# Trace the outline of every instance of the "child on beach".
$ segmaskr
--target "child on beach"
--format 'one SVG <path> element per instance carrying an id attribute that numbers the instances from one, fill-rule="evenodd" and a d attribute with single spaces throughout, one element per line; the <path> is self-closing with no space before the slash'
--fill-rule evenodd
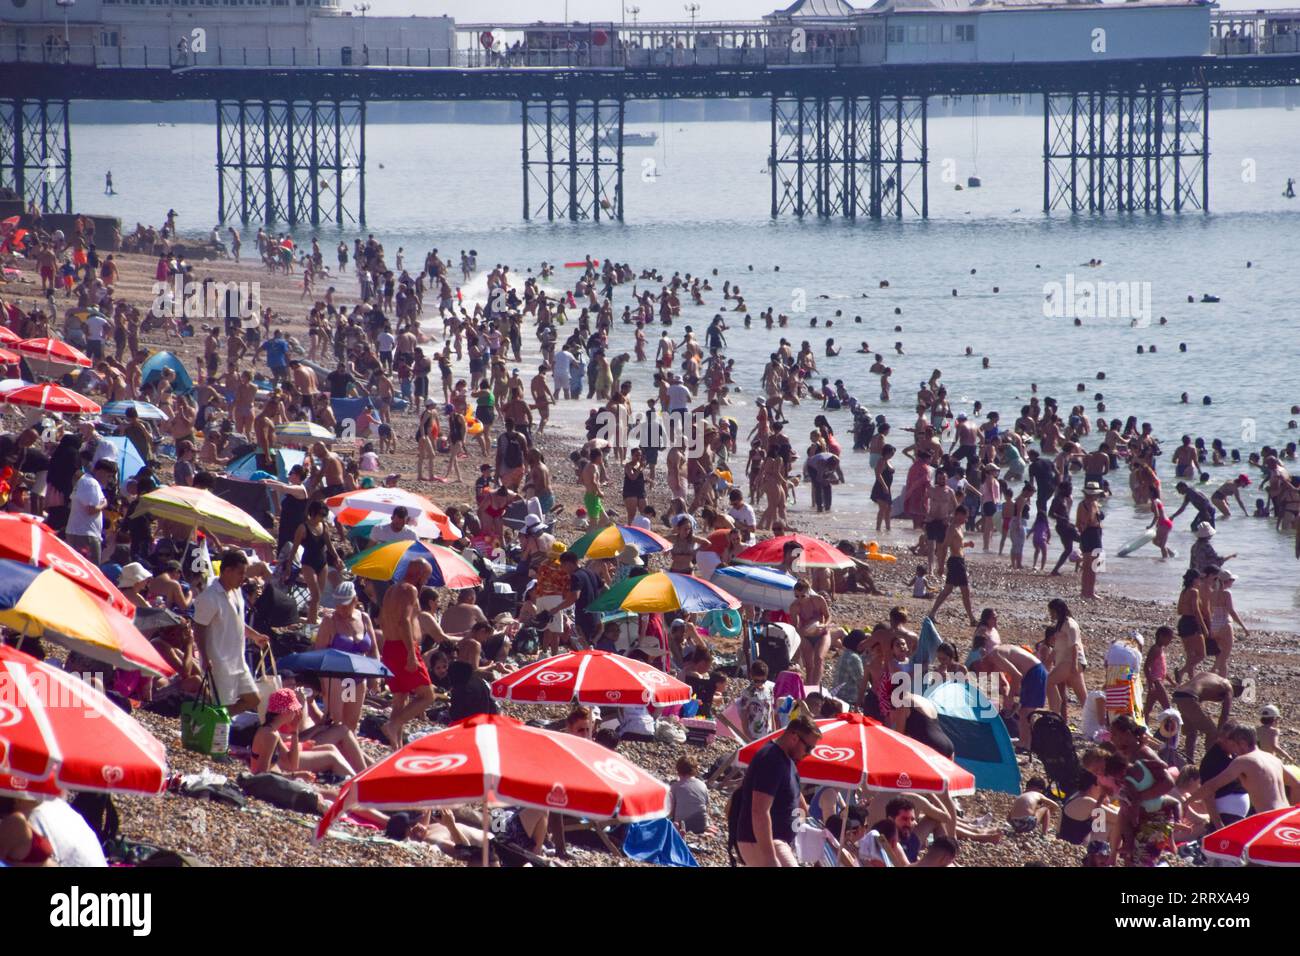
<path id="1" fill-rule="evenodd" d="M 1293 763 L 1295 759 L 1279 744 L 1279 735 L 1281 715 L 1279 708 L 1275 705 L 1269 704 L 1262 708 L 1260 718 L 1260 724 L 1257 730 L 1257 745 L 1260 750 L 1275 755 L 1287 763 Z"/>
<path id="2" fill-rule="evenodd" d="M 1010 505 L 1013 511 L 1010 523 L 1010 531 L 1011 549 L 1010 556 L 1012 569 L 1023 569 L 1023 554 L 1025 542 L 1028 532 L 1029 507 L 1026 503 L 1022 505 L 1018 502 Z"/>
<path id="3" fill-rule="evenodd" d="M 1054 814 L 1060 812 L 1060 805 L 1046 796 L 1047 782 L 1041 777 L 1033 777 L 1026 782 L 1024 792 L 1014 801 L 1007 818 L 1015 834 L 1026 835 L 1038 831 L 1045 835 L 1049 832 Z"/>
<path id="4" fill-rule="evenodd" d="M 927 568 L 923 565 L 916 566 L 915 576 L 912 585 L 913 598 L 933 598 L 936 592 L 930 587 L 927 577 Z"/>
<path id="5" fill-rule="evenodd" d="M 1048 519 L 1046 513 L 1040 509 L 1035 519 L 1032 532 L 1033 552 L 1033 559 L 1031 570 L 1045 570 L 1048 557 L 1048 546 L 1051 536 Z"/>
<path id="6" fill-rule="evenodd" d="M 1147 653 L 1143 666 L 1143 675 L 1148 691 L 1143 717 L 1144 722 L 1152 709 L 1157 706 L 1162 710 L 1168 709 L 1171 705 L 1164 683 L 1168 674 L 1165 650 L 1172 642 L 1175 636 L 1173 629 L 1167 626 L 1157 628 L 1151 649 Z"/>
<path id="7" fill-rule="evenodd" d="M 1166 559 L 1175 555 L 1167 546 L 1168 537 L 1174 522 L 1166 516 L 1163 503 L 1158 493 L 1153 495 L 1150 503 L 1153 514 L 1152 522 L 1147 528 L 1154 528 L 1156 533 L 1154 540 L 1155 545 L 1160 549 L 1162 558 Z"/>

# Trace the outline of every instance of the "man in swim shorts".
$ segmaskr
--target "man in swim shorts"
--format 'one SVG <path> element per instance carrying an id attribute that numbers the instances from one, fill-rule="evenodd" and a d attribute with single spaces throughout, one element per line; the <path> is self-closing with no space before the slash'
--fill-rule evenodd
<path id="1" fill-rule="evenodd" d="M 964 606 L 971 626 L 977 626 L 978 622 L 973 613 L 968 575 L 964 555 L 964 548 L 973 547 L 973 542 L 966 542 L 962 533 L 968 514 L 966 506 L 958 506 L 953 513 L 943 545 L 948 551 L 945 582 L 929 614 L 932 619 L 937 619 L 937 612 L 944 602 L 954 589 L 960 590 Z"/>
<path id="2" fill-rule="evenodd" d="M 581 478 L 581 483 L 584 489 L 584 505 L 592 525 L 597 526 L 603 523 L 604 511 L 602 496 L 602 483 L 605 478 L 602 452 L 598 449 L 593 449 L 590 453 L 590 460 L 583 470 Z"/>

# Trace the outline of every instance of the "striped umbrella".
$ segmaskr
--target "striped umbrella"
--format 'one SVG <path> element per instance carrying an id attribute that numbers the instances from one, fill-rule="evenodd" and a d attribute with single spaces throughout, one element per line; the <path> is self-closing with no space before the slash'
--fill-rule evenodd
<path id="1" fill-rule="evenodd" d="M 1290 806 L 1251 815 L 1201 838 L 1202 850 L 1207 857 L 1237 863 L 1243 862 L 1266 866 L 1300 866 L 1300 806 Z"/>
<path id="2" fill-rule="evenodd" d="M 730 565 L 716 568 L 709 581 L 745 604 L 768 610 L 787 610 L 794 597 L 795 578 L 772 568 L 757 566 Z"/>
<path id="3" fill-rule="evenodd" d="M 141 497 L 133 516 L 151 514 L 158 518 L 201 529 L 221 537 L 244 542 L 274 544 L 276 539 L 254 518 L 245 511 L 205 490 L 186 486 L 174 485 L 161 488 Z"/>
<path id="4" fill-rule="evenodd" d="M 58 572 L 10 560 L 0 560 L 0 624 L 28 636 L 47 637 L 110 666 L 146 672 L 159 676 L 170 676 L 175 672 L 130 620 Z"/>
<path id="5" fill-rule="evenodd" d="M 73 414 L 94 414 L 100 412 L 102 406 L 79 393 L 55 384 L 47 383 L 27 385 L 0 393 L 0 400 L 9 404 L 38 408 L 46 411 Z"/>
<path id="6" fill-rule="evenodd" d="M 329 443 L 337 440 L 335 434 L 327 428 L 314 422 L 304 421 L 297 421 L 280 424 L 275 427 L 275 433 L 278 438 L 296 441 L 320 441 Z"/>
<path id="7" fill-rule="evenodd" d="M 583 558 L 615 558 L 629 544 L 636 547 L 639 555 L 665 552 L 671 549 L 671 543 L 654 532 L 628 525 L 610 525 L 593 529 L 572 544 L 568 549 Z"/>
<path id="8" fill-rule="evenodd" d="M 387 519 L 397 507 L 404 507 L 412 518 L 422 514 L 438 527 L 441 539 L 455 541 L 461 537 L 461 532 L 450 521 L 445 511 L 426 497 L 404 489 L 379 487 L 346 492 L 327 499 L 326 503 L 340 524 L 350 528 L 379 516 Z M 423 537 L 435 537 L 423 534 L 417 526 L 417 532 Z"/>
<path id="9" fill-rule="evenodd" d="M 628 578 L 614 585 L 587 606 L 589 612 L 606 612 L 620 610 L 638 613 L 654 613 L 680 610 L 686 613 L 702 613 L 713 610 L 740 608 L 740 602 L 714 585 L 695 576 L 672 572 L 656 572 Z"/>
<path id="10" fill-rule="evenodd" d="M 22 340 L 12 345 L 14 349 L 29 357 L 55 363 L 88 367 L 93 366 L 93 361 L 86 355 L 74 347 L 59 339 L 46 337 Z"/>
<path id="11" fill-rule="evenodd" d="M 109 403 L 103 407 L 102 414 L 106 417 L 126 417 L 129 410 L 134 409 L 141 420 L 152 421 L 165 421 L 168 416 L 164 411 L 151 403 L 133 400 L 123 400 Z"/>
<path id="12" fill-rule="evenodd" d="M 430 563 L 434 573 L 426 584 L 456 589 L 475 587 L 481 584 L 481 578 L 472 564 L 456 552 L 448 548 L 412 540 L 399 540 L 376 545 L 348 559 L 346 563 L 354 575 L 372 580 L 387 581 L 397 580 L 404 576 L 410 563 L 418 558 Z"/>
<path id="13" fill-rule="evenodd" d="M 136 608 L 102 572 L 99 568 L 61 539 L 39 519 L 29 514 L 0 513 L 0 559 L 19 561 L 37 568 L 51 568 L 66 577 L 98 599 L 105 601 L 128 618 L 135 617 Z"/>

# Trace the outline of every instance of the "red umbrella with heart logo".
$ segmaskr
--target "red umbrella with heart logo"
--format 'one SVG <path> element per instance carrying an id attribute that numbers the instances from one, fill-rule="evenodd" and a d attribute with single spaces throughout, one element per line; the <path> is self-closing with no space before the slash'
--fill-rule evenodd
<path id="1" fill-rule="evenodd" d="M 13 779 L 32 781 L 29 792 L 44 794 L 52 785 L 65 789 L 157 795 L 164 791 L 167 775 L 164 746 L 129 715 L 98 690 L 76 676 L 46 664 L 9 646 L 0 645 L 0 768 L 5 789 L 14 790 Z"/>
<path id="2" fill-rule="evenodd" d="M 863 788 L 874 791 L 947 793 L 956 796 L 975 793 L 975 781 L 973 775 L 933 749 L 870 718 L 856 713 L 847 713 L 835 718 L 815 722 L 822 731 L 821 742 L 796 766 L 802 783 L 853 789 Z M 785 731 L 779 731 L 743 747 L 738 754 L 738 764 L 746 767 L 762 746 L 780 736 Z"/>
<path id="3" fill-rule="evenodd" d="M 668 786 L 616 753 L 584 737 L 530 727 L 503 715 L 477 715 L 418 739 L 343 783 L 338 797 L 317 826 L 316 839 L 322 839 L 338 816 L 356 807 L 391 811 L 484 802 L 485 824 L 489 805 L 526 807 L 593 819 L 632 823 L 668 815 Z"/>
<path id="4" fill-rule="evenodd" d="M 495 698 L 525 702 L 566 704 L 576 700 L 581 703 L 620 706 L 668 706 L 688 701 L 693 693 L 690 686 L 653 666 L 616 654 L 588 649 L 541 660 L 493 681 L 492 693 Z"/>
<path id="5" fill-rule="evenodd" d="M 1207 857 L 1234 862 L 1243 862 L 1268 866 L 1300 866 L 1300 804 L 1251 815 L 1202 838 L 1202 850 Z"/>

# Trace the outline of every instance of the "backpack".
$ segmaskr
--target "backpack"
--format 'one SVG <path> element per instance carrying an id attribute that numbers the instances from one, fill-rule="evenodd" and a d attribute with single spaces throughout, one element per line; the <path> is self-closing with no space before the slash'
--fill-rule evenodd
<path id="1" fill-rule="evenodd" d="M 524 456 L 521 441 L 517 434 L 506 432 L 500 437 L 503 444 L 502 462 L 505 467 L 513 469 L 521 467 L 524 462 Z"/>

